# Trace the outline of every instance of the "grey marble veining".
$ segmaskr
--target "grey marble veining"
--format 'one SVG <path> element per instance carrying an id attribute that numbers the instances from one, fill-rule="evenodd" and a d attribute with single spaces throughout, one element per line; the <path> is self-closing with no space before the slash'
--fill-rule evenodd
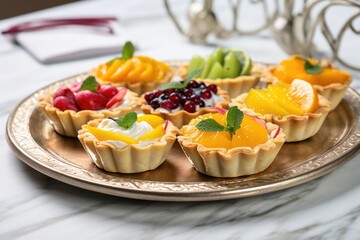
<path id="1" fill-rule="evenodd" d="M 73 187 L 48 177 L 29 167 L 16 158 L 7 144 L 5 139 L 6 123 L 8 116 L 13 109 L 24 97 L 45 86 L 60 79 L 85 71 L 110 58 L 109 56 L 48 65 L 42 65 L 32 58 L 29 54 L 0 36 L 0 127 L 0 239 L 123 239 L 225 239 L 229 240 L 240 239 L 290 240 L 295 239 L 339 239 L 352 240 L 360 239 L 360 156 L 356 157 L 337 170 L 323 177 L 289 189 L 253 197 L 221 201 L 192 203 L 160 202 L 135 200 L 105 195 Z M 140 54 L 148 54 L 163 60 L 187 59 L 200 52 L 205 54 L 213 50 L 213 46 L 190 45 L 176 30 L 166 15 L 161 1 L 125 1 L 105 0 L 103 1 L 85 1 L 0 21 L 0 29 L 21 21 L 37 18 L 65 16 L 104 15 L 115 15 L 120 17 L 121 21 L 138 41 Z M 259 38 L 253 37 L 236 38 L 227 40 L 214 40 L 214 43 L 224 46 L 240 46 L 248 50 L 254 59 L 264 62 L 276 62 L 286 57 L 279 47 L 269 38 L 269 34 L 265 32 Z M 354 80 L 351 86 L 360 91 L 360 73 L 354 73 Z M 172 1 L 179 10 L 187 6 L 180 1 Z"/>

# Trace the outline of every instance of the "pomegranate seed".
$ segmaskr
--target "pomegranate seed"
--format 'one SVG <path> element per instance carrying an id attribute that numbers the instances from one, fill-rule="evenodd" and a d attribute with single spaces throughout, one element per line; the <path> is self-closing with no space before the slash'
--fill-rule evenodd
<path id="1" fill-rule="evenodd" d="M 190 101 L 187 101 L 184 105 L 183 109 L 188 112 L 190 113 L 194 113 L 196 111 L 196 107 L 194 103 Z"/>
<path id="2" fill-rule="evenodd" d="M 152 93 L 154 93 L 155 97 L 158 97 L 164 93 L 160 90 L 156 90 Z"/>
<path id="3" fill-rule="evenodd" d="M 181 98 L 180 98 L 179 94 L 174 92 L 175 93 L 171 93 L 169 97 L 169 100 L 173 102 L 175 104 L 179 104 Z"/>
<path id="4" fill-rule="evenodd" d="M 62 111 L 68 110 L 72 110 L 76 112 L 80 110 L 79 109 L 76 105 L 75 102 L 73 102 L 68 98 L 65 96 L 57 96 L 59 97 L 55 98 L 53 105 L 57 108 L 61 110 Z"/>
<path id="5" fill-rule="evenodd" d="M 144 97 L 147 102 L 150 103 L 150 101 L 154 99 L 155 98 L 155 94 L 151 92 L 149 92 L 145 94 Z"/>
<path id="6" fill-rule="evenodd" d="M 193 90 L 189 89 L 185 89 L 183 93 L 183 95 L 189 97 L 194 94 Z"/>
<path id="7" fill-rule="evenodd" d="M 158 99 L 154 98 L 156 99 L 151 100 L 150 102 L 150 106 L 154 109 L 156 109 L 160 107 L 160 103 Z"/>
<path id="8" fill-rule="evenodd" d="M 203 82 L 199 82 L 199 88 L 205 89 L 206 87 L 205 83 Z"/>
<path id="9" fill-rule="evenodd" d="M 199 96 L 195 95 L 192 95 L 190 98 L 191 101 L 194 102 L 197 106 L 199 104 L 201 100 Z"/>
<path id="10" fill-rule="evenodd" d="M 192 80 L 188 83 L 187 87 L 192 88 L 198 88 L 199 87 L 199 83 L 197 81 L 193 80 Z"/>
<path id="11" fill-rule="evenodd" d="M 164 93 L 169 94 L 169 95 L 176 90 L 172 88 L 170 88 L 165 90 L 164 89 Z"/>
<path id="12" fill-rule="evenodd" d="M 211 91 L 216 94 L 217 92 L 217 86 L 215 84 L 211 84 L 207 86 L 207 89 Z"/>
<path id="13" fill-rule="evenodd" d="M 165 94 L 160 95 L 160 97 L 158 97 L 162 100 L 166 100 L 169 99 L 169 95 L 168 95 L 164 93 Z"/>
<path id="14" fill-rule="evenodd" d="M 180 104 L 183 106 L 185 103 L 186 101 L 187 103 L 188 99 L 186 96 L 181 96 L 180 99 Z"/>
<path id="15" fill-rule="evenodd" d="M 200 94 L 203 99 L 210 99 L 212 96 L 211 92 L 209 91 L 211 90 L 205 89 L 203 90 L 202 90 Z"/>
<path id="16" fill-rule="evenodd" d="M 174 109 L 174 105 L 170 100 L 166 100 L 161 103 L 161 107 L 167 110 L 172 111 L 170 110 Z"/>

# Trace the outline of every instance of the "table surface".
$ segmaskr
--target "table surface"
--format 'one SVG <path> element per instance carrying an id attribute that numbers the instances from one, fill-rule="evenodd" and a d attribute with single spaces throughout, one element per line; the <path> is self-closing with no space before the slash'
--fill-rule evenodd
<path id="1" fill-rule="evenodd" d="M 353 159 L 332 173 L 313 181 L 286 190 L 254 197 L 221 201 L 193 203 L 159 202 L 121 198 L 84 190 L 52 179 L 34 170 L 17 159 L 6 143 L 6 122 L 10 113 L 22 99 L 42 87 L 63 78 L 85 71 L 113 57 L 106 56 L 69 62 L 45 65 L 38 62 L 21 48 L 0 37 L 0 93 L 1 97 L 0 102 L 0 165 L 1 169 L 0 184 L 0 239 L 64 239 L 68 236 L 72 239 L 360 239 L 360 155 Z M 0 21 L 0 30 L 13 24 L 36 18 L 50 17 L 108 15 L 119 17 L 121 22 L 133 36 L 139 47 L 139 53 L 165 60 L 188 59 L 195 54 L 205 55 L 213 51 L 216 45 L 228 47 L 241 47 L 247 50 L 255 61 L 268 62 L 277 62 L 287 57 L 266 31 L 257 36 L 240 36 L 225 40 L 212 39 L 214 44 L 204 45 L 191 44 L 177 31 L 167 15 L 162 1 L 117 1 L 106 0 L 102 1 L 83 1 Z M 360 72 L 353 72 L 354 80 L 351 86 L 360 92 Z M 187 7 L 182 1 L 171 1 L 179 8 Z M 355 59 L 359 59 L 359 52 L 351 55 Z"/>

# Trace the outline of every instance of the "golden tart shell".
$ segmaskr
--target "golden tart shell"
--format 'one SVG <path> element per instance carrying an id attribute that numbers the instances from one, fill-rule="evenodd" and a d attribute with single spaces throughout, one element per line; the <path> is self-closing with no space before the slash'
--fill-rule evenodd
<path id="1" fill-rule="evenodd" d="M 211 107 L 200 108 L 199 110 L 194 113 L 190 113 L 184 110 L 181 110 L 177 112 L 171 113 L 165 113 L 158 110 L 154 110 L 151 106 L 147 104 L 146 100 L 144 99 L 144 95 L 142 95 L 140 100 L 141 104 L 140 107 L 142 111 L 146 114 L 151 114 L 159 116 L 163 118 L 163 119 L 170 120 L 176 127 L 180 128 L 184 125 L 187 124 L 193 119 L 201 115 L 208 113 L 213 113 L 217 112 L 216 110 L 212 109 L 211 108 Z M 219 88 L 218 89 L 218 93 L 216 94 L 224 98 L 224 100 L 216 103 L 214 107 L 227 109 L 228 107 L 229 101 L 229 97 L 227 94 L 227 92 Z"/>
<path id="2" fill-rule="evenodd" d="M 254 174 L 261 172 L 268 168 L 275 158 L 283 145 L 285 141 L 283 132 L 280 128 L 278 135 L 274 138 L 271 137 L 266 143 L 257 145 L 253 148 L 249 147 L 238 147 L 228 150 L 221 148 L 208 148 L 193 141 L 189 137 L 182 135 L 178 136 L 178 141 L 185 154 L 189 160 L 194 166 L 196 170 L 203 174 L 215 177 L 236 177 Z M 269 135 L 270 136 L 274 136 L 279 127 L 277 125 L 270 123 L 266 123 Z M 185 129 L 188 126 L 184 126 Z"/>
<path id="3" fill-rule="evenodd" d="M 91 120 L 95 119 L 111 117 L 115 118 L 134 110 L 137 106 L 139 101 L 136 93 L 132 92 L 128 90 L 126 96 L 130 101 L 127 106 L 122 106 L 122 105 L 108 109 L 98 110 L 97 111 L 91 110 L 83 110 L 76 112 L 72 110 L 67 110 L 63 111 L 53 106 L 53 99 L 52 97 L 54 93 L 50 93 L 40 97 L 38 106 L 46 116 L 49 121 L 54 128 L 56 132 L 62 135 L 70 137 L 77 137 L 78 132 L 81 128 L 81 126 Z"/>
<path id="4" fill-rule="evenodd" d="M 254 64 L 251 71 L 251 74 L 247 76 L 240 76 L 235 78 L 213 79 L 196 78 L 195 77 L 196 81 L 201 81 L 207 84 L 214 84 L 227 92 L 230 98 L 234 98 L 238 96 L 243 93 L 247 92 L 258 84 L 263 73 L 266 69 L 265 65 L 258 64 Z M 178 73 L 180 77 L 184 78 L 187 76 L 188 64 L 184 64 L 179 67 Z"/>
<path id="5" fill-rule="evenodd" d="M 78 138 L 86 151 L 96 166 L 109 172 L 124 173 L 126 174 L 143 172 L 157 168 L 165 161 L 166 157 L 176 140 L 176 135 L 178 130 L 170 121 L 164 135 L 159 140 L 144 147 L 133 144 L 128 145 L 123 148 L 118 148 L 112 144 L 105 141 L 100 141 L 93 137 L 90 137 L 87 130 L 83 127 L 78 133 Z M 96 119 L 89 122 L 87 125 L 97 127 L 102 119 Z"/>
<path id="6" fill-rule="evenodd" d="M 318 132 L 330 111 L 330 103 L 327 99 L 320 95 L 318 95 L 319 99 L 319 103 L 320 107 L 316 111 L 312 113 L 306 113 L 303 115 L 295 115 L 293 114 L 282 117 L 276 115 L 270 114 L 266 114 L 264 115 L 256 112 L 252 109 L 246 107 L 245 102 L 248 95 L 249 94 L 245 93 L 239 96 L 231 101 L 230 106 L 236 106 L 245 113 L 249 115 L 254 116 L 267 122 L 271 122 L 275 124 L 280 126 L 283 130 L 285 135 L 285 142 L 292 142 L 301 141 L 314 136 Z"/>

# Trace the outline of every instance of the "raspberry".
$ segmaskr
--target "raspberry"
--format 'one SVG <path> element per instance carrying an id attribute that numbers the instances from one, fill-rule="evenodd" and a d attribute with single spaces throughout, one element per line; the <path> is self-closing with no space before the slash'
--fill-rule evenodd
<path id="1" fill-rule="evenodd" d="M 111 85 L 98 85 L 97 90 L 97 92 L 103 95 L 109 99 L 110 99 L 118 93 L 118 92 L 117 88 Z"/>
<path id="2" fill-rule="evenodd" d="M 57 90 L 53 96 L 53 100 L 54 100 L 59 97 L 62 96 L 66 97 L 67 98 L 71 101 L 75 103 L 75 97 L 74 93 L 69 89 L 71 88 L 66 87 L 62 87 Z"/>
<path id="3" fill-rule="evenodd" d="M 87 90 L 83 90 L 85 91 L 80 91 L 75 97 L 77 103 L 81 110 L 97 110 L 104 109 L 108 101 L 108 100 L 104 95 Z"/>
<path id="4" fill-rule="evenodd" d="M 72 110 L 76 112 L 80 110 L 79 109 L 76 105 L 76 103 L 72 101 L 68 98 L 65 96 L 59 96 L 57 97 L 56 97 L 53 103 L 54 107 L 55 107 L 61 110 L 62 111 L 68 110 Z"/>

